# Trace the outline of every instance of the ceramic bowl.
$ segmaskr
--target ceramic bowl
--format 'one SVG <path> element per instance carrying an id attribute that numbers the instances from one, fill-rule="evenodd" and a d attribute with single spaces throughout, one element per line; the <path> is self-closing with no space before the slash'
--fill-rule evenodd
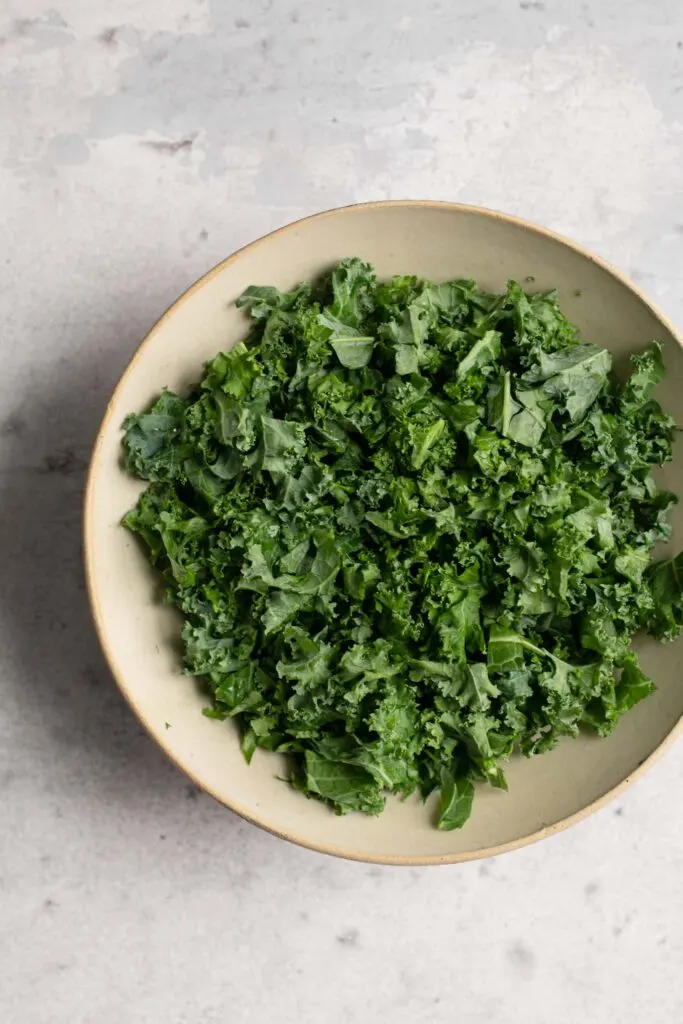
<path id="1" fill-rule="evenodd" d="M 603 740 L 587 735 L 564 742 L 551 753 L 529 760 L 514 758 L 507 769 L 508 794 L 482 786 L 475 799 L 472 817 L 461 831 L 442 833 L 433 828 L 433 806 L 390 798 L 385 812 L 376 819 L 356 814 L 340 817 L 279 781 L 284 766 L 278 756 L 258 751 L 249 767 L 243 759 L 233 723 L 212 721 L 201 714 L 205 700 L 195 682 L 180 674 L 177 613 L 159 602 L 154 576 L 137 541 L 119 525 L 122 515 L 134 504 L 141 485 L 123 472 L 120 462 L 121 423 L 127 413 L 145 408 L 164 385 L 181 392 L 197 378 L 203 361 L 246 335 L 247 321 L 233 303 L 248 284 L 272 284 L 285 289 L 315 276 L 339 258 L 358 255 L 375 266 L 379 276 L 410 273 L 436 280 L 469 277 L 491 291 L 504 290 L 507 279 L 532 280 L 534 289 L 557 288 L 563 310 L 580 328 L 584 337 L 611 350 L 618 359 L 656 338 L 663 343 L 668 376 L 658 393 L 664 408 L 683 422 L 683 351 L 671 325 L 631 283 L 592 254 L 546 230 L 501 213 L 445 203 L 405 201 L 368 204 L 333 210 L 293 223 L 249 245 L 209 272 L 167 311 L 138 349 L 111 398 L 94 448 L 85 501 L 85 554 L 88 586 L 96 628 L 110 668 L 123 693 L 149 734 L 195 783 L 238 814 L 277 835 L 318 851 L 366 861 L 417 864 L 457 861 L 497 854 L 556 832 L 592 812 L 638 777 L 675 736 L 683 710 L 680 645 L 637 639 L 642 664 L 657 683 L 657 692 L 624 717 L 612 736 Z M 678 442 L 675 459 L 659 476 L 664 486 L 683 491 L 683 443 Z M 683 548 L 683 503 L 673 512 L 672 550 Z"/>

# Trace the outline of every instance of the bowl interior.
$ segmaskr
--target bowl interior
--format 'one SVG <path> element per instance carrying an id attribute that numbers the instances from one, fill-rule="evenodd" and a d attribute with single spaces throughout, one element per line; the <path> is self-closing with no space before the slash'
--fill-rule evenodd
<path id="1" fill-rule="evenodd" d="M 137 542 L 118 525 L 141 488 L 120 470 L 120 426 L 126 414 L 146 407 L 163 386 L 182 391 L 198 377 L 202 362 L 246 335 L 247 320 L 232 304 L 247 284 L 274 284 L 284 289 L 315 275 L 341 257 L 359 256 L 373 264 L 381 277 L 407 272 L 438 280 L 469 276 L 489 290 L 502 290 L 510 277 L 536 289 L 557 288 L 564 312 L 579 325 L 584 337 L 623 357 L 656 338 L 662 341 L 669 374 L 658 395 L 664 407 L 683 423 L 683 353 L 670 329 L 630 286 L 588 255 L 550 235 L 513 220 L 474 209 L 441 204 L 393 203 L 354 207 L 306 219 L 247 247 L 206 276 L 162 318 L 135 356 L 112 399 L 94 452 L 86 504 L 86 559 L 91 599 L 104 650 L 119 685 L 143 723 L 164 749 L 199 785 L 249 819 L 300 843 L 342 855 L 380 861 L 460 859 L 498 851 L 565 823 L 628 780 L 662 743 L 683 715 L 683 688 L 679 683 L 680 645 L 637 640 L 644 667 L 655 679 L 658 691 L 624 718 L 606 741 L 587 736 L 562 743 L 554 752 L 531 760 L 515 758 L 508 767 L 509 793 L 479 787 L 470 821 L 460 832 L 441 833 L 432 827 L 433 807 L 390 799 L 385 813 L 375 820 L 355 814 L 340 818 L 277 780 L 283 769 L 278 757 L 258 751 L 249 767 L 243 760 L 233 724 L 211 721 L 201 714 L 205 701 L 194 681 L 180 675 L 177 614 L 160 604 L 154 577 Z M 682 478 L 683 444 L 678 443 L 675 459 L 659 476 L 673 491 Z M 671 550 L 683 548 L 683 507 L 674 510 Z"/>

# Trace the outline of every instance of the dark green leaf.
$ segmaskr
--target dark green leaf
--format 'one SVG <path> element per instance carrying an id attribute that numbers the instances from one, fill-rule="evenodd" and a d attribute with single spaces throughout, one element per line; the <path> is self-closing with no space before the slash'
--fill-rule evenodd
<path id="1" fill-rule="evenodd" d="M 309 791 L 330 802 L 340 814 L 353 810 L 359 810 L 372 814 L 378 814 L 383 808 L 385 802 L 378 785 L 371 774 L 365 769 L 357 766 L 329 760 L 308 749 L 305 756 L 306 766 L 306 781 Z"/>
<path id="2" fill-rule="evenodd" d="M 441 773 L 441 792 L 439 812 L 436 826 L 443 831 L 449 831 L 461 828 L 470 816 L 474 793 L 473 783 L 467 778 L 455 778 L 449 770 L 444 768 Z"/>

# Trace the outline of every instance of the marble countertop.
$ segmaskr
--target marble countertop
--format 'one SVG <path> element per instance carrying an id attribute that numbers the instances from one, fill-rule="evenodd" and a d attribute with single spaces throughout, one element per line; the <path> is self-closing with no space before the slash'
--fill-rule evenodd
<path id="1" fill-rule="evenodd" d="M 7 1024 L 309 1024 L 451 1024 L 576 1024 L 583 1021 L 664 1024 L 683 1017 L 683 743 L 615 804 L 563 835 L 491 862 L 425 870 L 383 868 L 335 861 L 285 844 L 241 821 L 190 786 L 142 733 L 107 675 L 89 622 L 80 564 L 79 518 L 84 466 L 107 397 L 138 340 L 168 303 L 207 268 L 248 240 L 307 212 L 364 199 L 414 196 L 452 199 L 496 207 L 540 221 L 592 247 L 630 274 L 683 327 L 683 10 L 679 0 L 460 0 L 456 3 L 404 0 L 4 0 L 0 12 L 0 215 L 1 229 L 0 530 L 0 1018 Z"/>

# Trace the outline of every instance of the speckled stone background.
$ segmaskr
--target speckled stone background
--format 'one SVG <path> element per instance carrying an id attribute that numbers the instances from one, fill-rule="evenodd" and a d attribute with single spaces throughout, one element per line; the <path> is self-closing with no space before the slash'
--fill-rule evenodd
<path id="1" fill-rule="evenodd" d="M 90 626 L 80 570 L 79 521 L 84 467 L 107 396 L 136 344 L 164 307 L 198 275 L 244 242 L 309 211 L 363 199 L 412 196 L 452 199 L 497 207 L 540 221 L 587 244 L 628 272 L 683 327 L 683 8 L 678 0 L 422 0 L 265 0 L 4 0 L 0 5 L 0 351 L 0 1018 L 4 1024 L 380 1024 L 580 1024 L 666 1024 L 683 1018 L 683 744 L 616 804 L 556 839 L 488 863 L 423 870 L 385 869 L 335 861 L 287 845 L 246 825 L 189 785 L 143 735 L 107 676 Z"/>

